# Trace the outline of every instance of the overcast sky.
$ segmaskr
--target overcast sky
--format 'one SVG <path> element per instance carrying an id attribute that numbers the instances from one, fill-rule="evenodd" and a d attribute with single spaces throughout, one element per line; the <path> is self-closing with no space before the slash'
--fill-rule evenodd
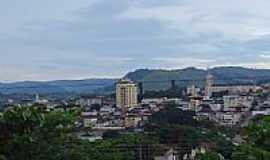
<path id="1" fill-rule="evenodd" d="M 138 68 L 164 68 L 173 69 L 194 66 L 202 68 L 224 65 L 234 65 L 255 68 L 270 68 L 270 0 L 264 0 L 0 0 L 0 81 L 39 80 L 68 79 L 74 79 L 100 77 L 119 77 Z"/>

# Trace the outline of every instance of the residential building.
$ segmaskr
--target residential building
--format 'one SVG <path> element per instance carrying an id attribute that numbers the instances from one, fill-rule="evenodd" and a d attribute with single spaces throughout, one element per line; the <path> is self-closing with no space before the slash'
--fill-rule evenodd
<path id="1" fill-rule="evenodd" d="M 137 89 L 137 85 L 131 81 L 127 80 L 121 80 L 117 83 L 116 88 L 116 106 L 120 108 L 128 108 L 136 106 L 138 103 L 137 94 L 138 96 Z"/>
<path id="2" fill-rule="evenodd" d="M 223 97 L 224 105 L 224 111 L 233 111 L 238 110 L 237 108 L 245 107 L 247 109 L 251 108 L 252 104 L 254 100 L 254 97 L 250 96 L 242 96 L 236 95 L 232 95 L 230 96 L 225 96 Z"/>
<path id="3" fill-rule="evenodd" d="M 142 104 L 148 104 L 152 103 L 156 104 L 160 104 L 167 100 L 167 98 L 165 97 L 161 98 L 145 98 L 142 100 Z"/>
<path id="4" fill-rule="evenodd" d="M 98 120 L 98 113 L 96 112 L 82 112 L 81 115 L 83 122 L 83 126 L 86 128 L 94 126 L 97 122 Z"/>
<path id="5" fill-rule="evenodd" d="M 231 126 L 235 125 L 239 122 L 240 122 L 242 115 L 242 113 L 236 112 L 217 112 L 219 113 L 215 113 L 217 114 L 217 118 L 219 122 L 220 125 Z"/>
<path id="6" fill-rule="evenodd" d="M 200 120 L 203 119 L 207 119 L 212 120 L 215 115 L 214 111 L 212 110 L 209 104 L 202 104 L 200 105 L 199 106 L 200 110 L 196 113 L 196 118 Z"/>
<path id="7" fill-rule="evenodd" d="M 164 155 L 160 156 L 157 156 L 153 159 L 156 160 L 179 160 L 178 156 L 178 152 L 176 150 L 172 149 L 168 150 L 165 154 L 164 152 Z"/>
<path id="8" fill-rule="evenodd" d="M 81 97 L 77 102 L 77 104 L 78 104 L 83 107 L 90 106 L 95 104 L 102 105 L 102 97 L 89 97 L 83 96 L 85 97 Z"/>
<path id="9" fill-rule="evenodd" d="M 249 93 L 251 90 L 251 92 L 255 92 L 260 89 L 260 87 L 253 85 L 215 85 L 211 87 L 210 90 L 211 93 L 216 92 L 220 92 L 227 91 L 231 94 L 245 93 Z"/>

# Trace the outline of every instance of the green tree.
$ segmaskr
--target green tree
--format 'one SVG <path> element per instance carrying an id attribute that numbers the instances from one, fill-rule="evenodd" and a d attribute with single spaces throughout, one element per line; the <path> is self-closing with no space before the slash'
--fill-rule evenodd
<path id="1" fill-rule="evenodd" d="M 5 135 L 6 140 L 1 148 L 0 153 L 6 155 L 7 159 L 11 160 L 24 159 L 38 160 L 47 159 L 58 159 L 59 154 L 64 150 L 66 143 L 71 137 L 71 133 L 75 119 L 75 116 L 73 112 L 57 113 L 59 112 L 51 112 L 47 113 L 40 109 L 35 107 L 14 107 L 5 112 L 1 121 L 1 127 Z"/>
<path id="2" fill-rule="evenodd" d="M 176 106 L 172 104 L 171 104 L 164 109 L 159 112 L 154 113 L 150 118 L 150 123 L 161 125 L 175 124 L 184 125 L 189 125 L 194 126 L 196 125 L 196 121 L 193 118 L 193 117 L 195 114 L 194 112 L 190 111 L 183 111 L 180 109 L 176 108 Z"/>
<path id="3" fill-rule="evenodd" d="M 246 138 L 247 136 L 246 143 L 239 146 L 236 150 L 232 155 L 232 159 L 235 160 L 245 159 L 250 160 L 266 160 L 270 159 L 270 116 L 265 116 L 254 119 L 252 122 L 251 120 L 250 124 L 244 129 L 243 133 Z"/>
<path id="4" fill-rule="evenodd" d="M 223 160 L 224 158 L 217 153 L 215 152 L 208 151 L 205 153 L 201 153 L 196 155 L 195 160 Z"/>
<path id="5" fill-rule="evenodd" d="M 127 147 L 124 144 L 128 146 L 134 146 L 136 136 L 122 136 L 118 138 L 92 142 L 94 143 L 78 139 L 74 134 L 74 123 L 78 117 L 78 111 L 54 112 L 46 112 L 36 107 L 14 107 L 5 112 L 0 120 L 0 126 L 1 130 L 0 135 L 1 140 L 0 155 L 4 155 L 0 159 L 16 160 L 20 159 L 23 160 L 94 160 L 134 160 L 135 155 L 135 150 Z"/>

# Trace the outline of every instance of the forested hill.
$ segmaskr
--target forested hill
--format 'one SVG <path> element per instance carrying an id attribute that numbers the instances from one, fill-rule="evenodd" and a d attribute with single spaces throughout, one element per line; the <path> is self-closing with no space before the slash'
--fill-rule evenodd
<path id="1" fill-rule="evenodd" d="M 18 82 L 10 83 L 0 83 L 0 93 L 5 94 L 11 94 L 15 93 L 20 94 L 26 93 L 30 94 L 41 93 L 45 94 L 56 93 L 70 93 L 68 92 L 77 93 L 82 93 L 105 92 L 109 89 L 106 88 L 111 88 L 117 80 L 115 79 L 87 79 L 83 80 L 70 80 L 48 81 L 43 82 L 31 81 Z"/>
<path id="2" fill-rule="evenodd" d="M 151 83 L 149 82 L 156 81 L 179 80 L 191 80 L 187 82 L 176 82 L 178 86 L 185 86 L 194 83 L 198 85 L 202 85 L 202 82 L 195 81 L 199 79 L 204 80 L 208 73 L 211 73 L 217 81 L 215 82 L 223 84 L 240 83 L 246 83 L 255 81 L 258 83 L 264 83 L 270 81 L 270 69 L 254 69 L 239 67 L 218 67 L 207 70 L 200 69 L 194 68 L 189 68 L 173 70 L 160 70 L 140 69 L 129 73 L 124 77 L 132 80 L 136 82 L 141 81 L 148 82 L 143 84 L 145 88 L 150 90 L 155 89 L 155 90 L 160 89 L 165 89 L 170 86 L 170 82 L 166 83 L 162 82 L 163 83 Z"/>

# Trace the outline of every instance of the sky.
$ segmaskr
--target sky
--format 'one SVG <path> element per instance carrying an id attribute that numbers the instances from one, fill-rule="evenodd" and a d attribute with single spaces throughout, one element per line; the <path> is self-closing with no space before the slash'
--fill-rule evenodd
<path id="1" fill-rule="evenodd" d="M 188 67 L 208 68 L 218 66 L 240 66 L 252 68 L 270 68 L 270 0 L 264 0 L 161 0 L 0 0 L 0 81 L 4 82 L 30 80 L 82 79 L 87 78 L 121 77 L 128 72 L 141 68 L 162 69 L 178 69 Z"/>

